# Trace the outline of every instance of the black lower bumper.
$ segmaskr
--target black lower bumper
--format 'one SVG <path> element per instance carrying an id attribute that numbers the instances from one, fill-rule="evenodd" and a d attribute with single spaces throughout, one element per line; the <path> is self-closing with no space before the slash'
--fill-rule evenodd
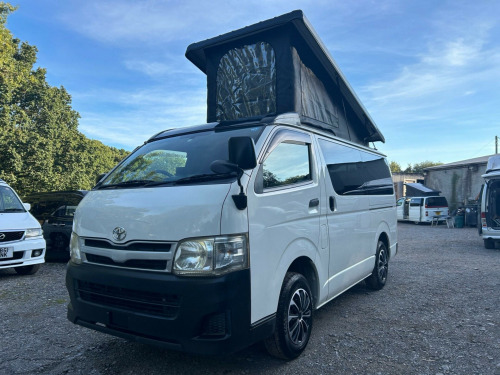
<path id="1" fill-rule="evenodd" d="M 71 322 L 106 333 L 136 341 L 187 352 L 203 354 L 215 354 L 232 353 L 268 336 L 274 331 L 274 319 L 269 319 L 260 324 L 252 326 L 250 316 L 250 270 L 244 270 L 213 278 L 179 277 L 175 275 L 119 269 L 85 264 L 75 265 L 70 262 L 67 267 L 66 284 L 70 297 L 68 308 L 68 318 Z"/>

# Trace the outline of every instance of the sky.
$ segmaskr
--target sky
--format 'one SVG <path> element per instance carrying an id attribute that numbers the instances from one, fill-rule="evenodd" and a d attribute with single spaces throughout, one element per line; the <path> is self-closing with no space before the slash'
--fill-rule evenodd
<path id="1" fill-rule="evenodd" d="M 10 0 L 20 8 L 8 18 L 7 26 L 15 37 L 39 48 L 37 65 L 47 69 L 47 82 L 53 86 L 64 86 L 72 97 L 72 107 L 81 114 L 79 131 L 110 146 L 131 150 L 164 129 L 206 123 L 206 76 L 184 57 L 188 44 L 203 40 L 298 9 L 303 11 L 385 138 L 387 143 L 376 142 L 374 146 L 403 167 L 424 161 L 448 163 L 495 153 L 495 137 L 500 135 L 500 0 L 463 1 L 459 0 L 327 0 L 305 1 L 287 0 L 249 1 L 137 0 Z"/>

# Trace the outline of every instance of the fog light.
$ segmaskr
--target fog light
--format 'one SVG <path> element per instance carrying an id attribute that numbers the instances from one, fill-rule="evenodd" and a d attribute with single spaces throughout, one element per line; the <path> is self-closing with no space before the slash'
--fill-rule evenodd
<path id="1" fill-rule="evenodd" d="M 38 250 L 33 250 L 31 256 L 32 257 L 38 257 L 42 255 L 43 251 L 43 249 L 36 249 Z"/>

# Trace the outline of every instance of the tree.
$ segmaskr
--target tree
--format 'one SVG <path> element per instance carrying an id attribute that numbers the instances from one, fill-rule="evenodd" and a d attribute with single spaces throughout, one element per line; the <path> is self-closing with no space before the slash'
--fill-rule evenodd
<path id="1" fill-rule="evenodd" d="M 390 169 L 392 173 L 395 173 L 402 172 L 402 170 L 400 164 L 394 161 L 391 161 L 390 164 Z"/>
<path id="2" fill-rule="evenodd" d="M 89 139 L 77 130 L 80 116 L 71 106 L 71 97 L 64 87 L 52 87 L 46 81 L 46 70 L 39 67 L 35 69 L 37 48 L 15 38 L 6 27 L 7 18 L 16 8 L 6 2 L 0 2 L 0 168 L 0 176 L 15 188 L 21 196 L 33 192 L 78 189 L 89 189 L 94 185 L 96 176 L 109 170 L 127 155 L 126 151 L 106 146 L 98 141 Z"/>
<path id="3" fill-rule="evenodd" d="M 444 163 L 438 162 L 427 161 L 429 160 L 415 164 L 413 167 L 413 172 L 416 173 L 423 173 L 424 169 L 435 166 L 441 165 Z"/>

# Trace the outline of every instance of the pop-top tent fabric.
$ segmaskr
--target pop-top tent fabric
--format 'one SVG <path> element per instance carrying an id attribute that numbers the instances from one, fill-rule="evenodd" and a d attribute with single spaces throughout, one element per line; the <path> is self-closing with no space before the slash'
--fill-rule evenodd
<path id="1" fill-rule="evenodd" d="M 187 46 L 186 57 L 207 75 L 207 121 L 212 122 L 254 120 L 294 111 L 299 114 L 303 123 L 327 129 L 342 138 L 364 145 L 378 141 L 385 142 L 384 138 L 372 119 L 357 97 L 323 44 L 302 12 L 299 10 Z"/>
<path id="2" fill-rule="evenodd" d="M 432 189 L 420 183 L 406 183 L 406 196 L 409 197 L 418 196 L 416 197 L 423 196 L 438 196 L 441 192 L 442 191 Z"/>

